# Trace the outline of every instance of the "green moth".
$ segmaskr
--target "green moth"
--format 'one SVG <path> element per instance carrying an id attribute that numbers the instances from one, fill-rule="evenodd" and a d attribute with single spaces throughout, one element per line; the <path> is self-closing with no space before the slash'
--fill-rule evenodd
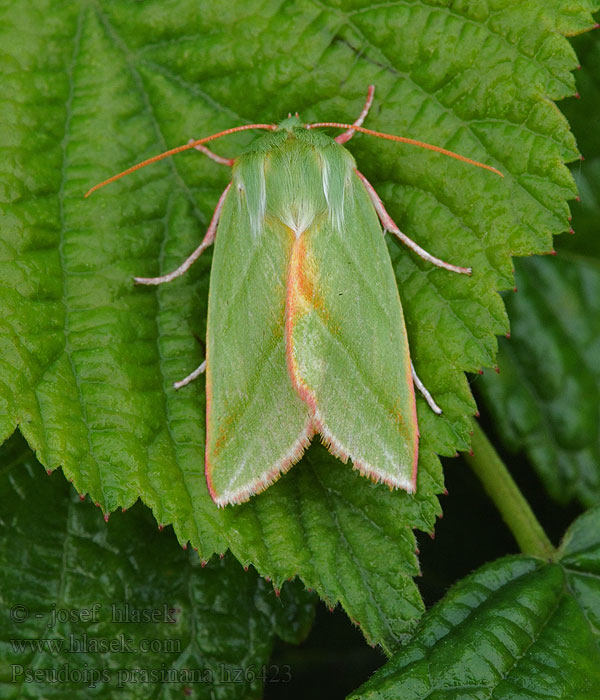
<path id="1" fill-rule="evenodd" d="M 193 147 L 232 169 L 232 178 L 220 198 L 206 234 L 199 247 L 175 271 L 157 278 L 135 278 L 135 283 L 154 285 L 169 282 L 184 273 L 209 245 L 216 241 L 211 273 L 205 362 L 174 387 L 183 387 L 206 370 L 207 404 L 205 470 L 209 493 L 219 506 L 243 502 L 265 489 L 296 463 L 316 433 L 331 452 L 369 478 L 412 493 L 415 489 L 419 439 L 414 388 L 416 384 L 434 412 L 442 412 L 418 378 L 412 366 L 399 293 L 383 234 L 388 230 L 428 262 L 457 273 L 470 274 L 471 269 L 452 265 L 427 253 L 397 228 L 371 184 L 358 170 L 352 154 L 343 146 L 357 131 L 424 147 L 499 173 L 495 169 L 449 151 L 411 139 L 374 132 L 361 126 L 372 103 L 374 89 L 371 85 L 363 111 L 353 124 L 323 123 L 304 125 L 296 113 L 277 125 L 258 124 L 239 126 L 189 143 L 149 159 L 92 188 L 86 196 L 94 190 L 156 160 Z M 203 144 L 245 128 L 268 130 L 238 157 L 229 160 L 216 155 Z M 345 129 L 335 140 L 314 128 L 333 127 Z"/>

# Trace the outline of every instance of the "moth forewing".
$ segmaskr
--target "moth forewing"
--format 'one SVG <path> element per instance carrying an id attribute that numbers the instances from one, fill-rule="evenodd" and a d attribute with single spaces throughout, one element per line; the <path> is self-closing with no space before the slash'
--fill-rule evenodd
<path id="1" fill-rule="evenodd" d="M 298 460 L 312 435 L 308 409 L 292 387 L 286 368 L 284 322 L 287 266 L 295 237 L 275 219 L 268 224 L 263 220 L 254 232 L 251 210 L 261 206 L 261 187 L 255 172 L 255 181 L 249 186 L 247 163 L 242 159 L 234 174 L 233 185 L 224 204 L 215 244 L 210 284 L 207 329 L 207 397 L 206 478 L 211 495 L 218 505 L 240 502 L 263 490 Z"/>
<path id="2" fill-rule="evenodd" d="M 295 244 L 290 267 L 286 324 L 288 364 L 295 387 L 313 411 L 316 429 L 332 453 L 344 460 L 351 459 L 355 468 L 372 479 L 414 492 L 418 454 L 418 430 L 409 351 L 400 299 L 391 263 L 377 215 L 362 183 L 350 167 L 345 178 L 342 225 L 338 226 L 326 216 L 316 220 Z"/>

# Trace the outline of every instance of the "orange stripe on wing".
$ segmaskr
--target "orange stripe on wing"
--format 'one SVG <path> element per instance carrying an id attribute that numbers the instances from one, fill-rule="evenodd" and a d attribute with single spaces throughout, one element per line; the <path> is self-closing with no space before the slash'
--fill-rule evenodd
<path id="1" fill-rule="evenodd" d="M 293 340 L 294 329 L 299 319 L 313 309 L 313 302 L 315 295 L 314 273 L 307 266 L 306 236 L 308 232 L 303 232 L 294 242 L 288 270 L 288 274 L 286 294 L 285 327 L 286 362 L 291 382 L 301 399 L 307 403 L 313 416 L 316 410 L 316 400 L 314 394 L 301 376 L 294 353 Z"/>
<path id="2" fill-rule="evenodd" d="M 412 473 L 413 490 L 416 492 L 418 463 L 419 447 L 420 434 L 419 431 L 417 413 L 415 390 L 412 375 L 410 353 L 408 352 L 407 362 L 406 379 L 408 384 L 411 397 L 411 413 L 412 411 L 413 424 L 416 428 L 416 434 L 415 445 L 413 454 Z"/>
<path id="3" fill-rule="evenodd" d="M 419 441 L 420 436 L 419 432 L 415 391 L 412 375 L 410 352 L 407 345 L 407 351 L 405 355 L 405 378 L 406 384 L 409 388 L 412 424 L 416 429 L 416 436 L 412 459 L 412 468 L 411 479 L 413 486 L 413 492 L 416 491 L 417 471 L 418 467 Z M 407 424 L 405 417 L 398 406 L 395 406 L 391 417 L 398 426 L 400 432 L 406 440 L 410 440 L 411 425 Z"/>
<path id="4" fill-rule="evenodd" d="M 324 319 L 328 318 L 327 308 L 319 291 L 314 268 L 311 265 L 308 254 L 311 229 L 307 229 L 295 241 L 289 266 L 286 299 L 286 321 L 285 325 L 286 343 L 286 356 L 288 371 L 293 386 L 302 400 L 306 402 L 312 414 L 314 431 L 320 433 L 322 443 L 330 453 L 346 463 L 351 455 L 329 430 L 318 408 L 315 394 L 302 377 L 296 359 L 294 351 L 293 336 L 296 325 L 303 315 L 313 311 Z"/>
<path id="5" fill-rule="evenodd" d="M 211 364 L 209 345 L 207 343 L 206 358 L 207 365 L 206 370 L 206 407 L 205 454 L 204 458 L 205 468 L 205 477 L 209 493 L 214 502 L 218 503 L 219 496 L 214 488 L 212 479 L 213 465 L 210 459 L 210 447 L 213 443 L 213 429 L 212 412 L 213 394 Z M 223 420 L 218 427 L 218 433 L 212 451 L 212 457 L 216 458 L 224 448 L 231 433 L 231 428 L 235 422 L 235 415 L 227 415 Z"/>
<path id="6" fill-rule="evenodd" d="M 212 390 L 212 380 L 210 370 L 210 354 L 207 347 L 206 400 L 206 437 L 205 460 L 205 473 L 208 489 L 213 501 L 221 508 L 229 504 L 238 504 L 249 500 L 251 496 L 263 492 L 283 474 L 287 472 L 302 456 L 305 450 L 309 445 L 315 431 L 313 419 L 311 410 L 303 429 L 285 454 L 264 474 L 259 478 L 249 482 L 243 487 L 234 492 L 219 494 L 214 488 L 212 475 L 213 469 L 209 456 L 209 448 L 211 444 L 213 429 L 211 420 Z M 234 416 L 227 416 L 225 427 L 219 427 L 219 431 L 212 454 L 214 459 L 222 451 L 229 433 L 229 428 L 234 421 Z M 288 330 L 288 318 L 287 311 L 290 291 L 289 284 L 286 293 L 285 331 L 286 347 L 286 360 L 289 370 L 290 364 L 290 357 L 287 351 L 288 339 L 291 335 L 291 330 Z M 303 296 L 310 298 L 312 288 L 307 277 L 302 282 Z M 286 229 L 294 243 L 290 245 L 292 252 L 289 269 L 292 267 L 296 245 L 295 237 L 291 229 Z M 299 255 L 304 255 L 303 249 Z"/>
<path id="7" fill-rule="evenodd" d="M 205 445 L 205 477 L 211 498 L 215 501 L 217 495 L 213 488 L 211 475 L 212 471 L 212 466 L 209 460 L 209 447 L 212 437 L 211 417 L 212 395 L 212 380 L 210 368 L 209 345 L 207 342 L 206 353 L 206 361 L 207 363 L 205 376 L 206 378 L 206 416 Z"/>

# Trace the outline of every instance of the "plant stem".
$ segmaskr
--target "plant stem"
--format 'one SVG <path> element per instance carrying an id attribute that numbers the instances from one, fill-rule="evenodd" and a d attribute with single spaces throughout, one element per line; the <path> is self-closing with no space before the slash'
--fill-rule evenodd
<path id="1" fill-rule="evenodd" d="M 555 550 L 547 536 L 511 475 L 476 420 L 473 421 L 472 454 L 465 453 L 464 457 L 482 484 L 486 492 L 499 510 L 504 521 L 512 533 L 523 553 L 548 559 L 554 558 Z"/>

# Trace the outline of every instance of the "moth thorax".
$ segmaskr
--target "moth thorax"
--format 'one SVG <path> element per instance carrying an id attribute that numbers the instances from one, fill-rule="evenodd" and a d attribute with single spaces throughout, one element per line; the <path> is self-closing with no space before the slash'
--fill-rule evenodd
<path id="1" fill-rule="evenodd" d="M 254 238 L 258 237 L 263 228 L 266 210 L 266 187 L 265 178 L 261 169 L 256 169 L 254 173 L 251 169 L 246 168 L 246 173 L 241 170 L 234 171 L 234 185 L 237 196 L 240 209 L 246 209 L 249 217 L 251 233 Z"/>
<path id="2" fill-rule="evenodd" d="M 269 202 L 273 202 L 280 220 L 298 237 L 316 222 L 328 221 L 330 225 L 341 230 L 344 225 L 344 214 L 347 195 L 346 190 L 350 185 L 352 169 L 340 153 L 336 144 L 333 154 L 327 154 L 314 149 L 300 149 L 299 157 L 289 159 L 279 174 L 280 179 L 275 182 L 268 178 L 267 185 L 267 207 L 271 208 Z M 270 198 L 271 189 L 276 190 L 278 194 Z"/>
<path id="3" fill-rule="evenodd" d="M 307 198 L 303 198 L 298 201 L 291 201 L 287 207 L 281 211 L 281 220 L 288 228 L 292 230 L 297 238 L 311 226 L 316 216 L 320 213 L 315 205 L 314 201 Z"/>
<path id="4" fill-rule="evenodd" d="M 343 229 L 345 205 L 352 200 L 345 191 L 351 184 L 352 163 L 350 155 L 337 145 L 326 153 L 293 141 L 269 152 L 251 154 L 246 160 L 242 161 L 234 176 L 241 207 L 246 205 L 253 235 L 258 235 L 262 229 L 266 215 L 276 218 L 298 238 L 317 220 L 326 220 L 337 229 Z"/>
<path id="5" fill-rule="evenodd" d="M 321 175 L 323 192 L 327 205 L 327 213 L 329 221 L 332 227 L 339 231 L 343 230 L 344 224 L 344 216 L 346 195 L 346 191 L 351 185 L 351 169 L 348 162 L 343 159 L 340 161 L 334 160 L 321 156 Z"/>

